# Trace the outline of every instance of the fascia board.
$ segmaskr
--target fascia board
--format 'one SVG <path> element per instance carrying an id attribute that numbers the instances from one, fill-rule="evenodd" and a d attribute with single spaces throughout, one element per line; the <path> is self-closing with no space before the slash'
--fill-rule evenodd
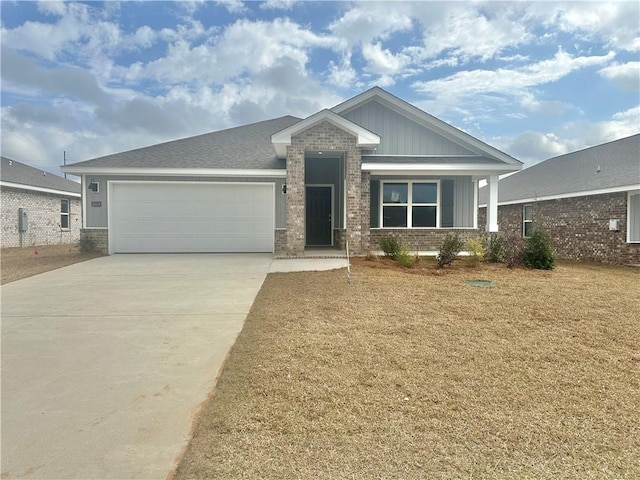
<path id="1" fill-rule="evenodd" d="M 491 175 L 500 175 L 520 170 L 519 166 L 515 166 L 511 169 L 504 165 L 452 164 L 448 164 L 429 165 L 403 164 L 363 163 L 361 167 L 362 171 L 367 171 L 374 175 L 430 174 L 446 175 L 469 175 L 481 177 L 485 177 Z"/>
<path id="2" fill-rule="evenodd" d="M 189 168 L 176 169 L 166 168 L 126 168 L 104 167 L 79 167 L 67 166 L 62 168 L 63 172 L 81 175 L 113 175 L 117 176 L 130 175 L 163 176 L 203 176 L 222 177 L 226 176 L 233 177 L 286 177 L 286 169 L 223 169 Z"/>
<path id="3" fill-rule="evenodd" d="M 48 188 L 28 185 L 15 183 L 11 182 L 0 181 L 0 186 L 38 192 L 54 194 L 58 195 L 69 196 L 78 198 L 82 197 L 80 193 Z"/>
<path id="4" fill-rule="evenodd" d="M 555 200 L 594 195 L 601 195 L 611 193 L 615 193 L 635 191 L 640 189 L 640 184 L 634 184 L 625 186 L 605 188 L 603 189 L 589 190 L 552 195 L 525 198 L 506 201 L 502 202 L 498 202 L 498 206 L 511 205 L 527 203 L 533 203 L 543 201 Z M 482 204 L 478 207 L 486 207 L 486 204 Z"/>

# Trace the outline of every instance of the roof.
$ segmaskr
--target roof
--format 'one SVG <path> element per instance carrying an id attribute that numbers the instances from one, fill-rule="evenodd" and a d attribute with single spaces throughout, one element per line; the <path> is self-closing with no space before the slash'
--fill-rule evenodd
<path id="1" fill-rule="evenodd" d="M 581 194 L 587 195 L 614 189 L 622 191 L 633 189 L 640 189 L 640 133 L 632 136 L 551 158 L 501 180 L 498 187 L 498 203 L 514 203 L 539 200 L 548 197 L 577 196 Z M 484 186 L 480 191 L 479 204 L 487 204 L 487 190 Z"/>
<path id="2" fill-rule="evenodd" d="M 2 156 L 1 160 L 0 179 L 3 186 L 9 186 L 15 188 L 25 188 L 31 190 L 36 190 L 49 191 L 52 193 L 72 193 L 79 197 L 81 191 L 81 187 L 79 183 L 73 181 L 14 160 Z"/>
<path id="3" fill-rule="evenodd" d="M 271 135 L 300 121 L 300 119 L 292 116 L 286 116 L 278 118 L 168 142 L 101 157 L 68 165 L 64 170 L 71 171 L 76 167 L 127 168 L 189 169 L 193 168 L 250 169 L 284 169 L 285 163 L 277 158 L 275 149 L 271 142 Z"/>

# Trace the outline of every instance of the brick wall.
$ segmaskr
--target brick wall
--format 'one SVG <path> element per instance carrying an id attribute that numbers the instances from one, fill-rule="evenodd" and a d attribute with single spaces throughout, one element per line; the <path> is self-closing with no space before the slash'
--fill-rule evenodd
<path id="1" fill-rule="evenodd" d="M 287 246 L 287 229 L 275 229 L 275 240 L 274 253 L 277 255 L 282 255 L 286 254 L 287 250 L 286 246 Z"/>
<path id="2" fill-rule="evenodd" d="M 640 244 L 626 244 L 627 226 L 627 192 L 616 193 L 543 201 L 532 203 L 533 219 L 534 225 L 541 225 L 549 235 L 556 254 L 561 258 L 619 264 L 640 263 Z M 498 206 L 498 221 L 500 230 L 505 234 L 522 236 L 523 212 L 523 204 Z M 620 223 L 620 231 L 609 231 L 609 219 L 618 219 Z M 479 218 L 484 217 L 486 208 L 481 208 Z"/>
<path id="3" fill-rule="evenodd" d="M 458 234 L 464 242 L 469 238 L 475 238 L 484 235 L 485 231 L 473 229 L 431 229 L 427 230 L 421 229 L 398 229 L 386 228 L 384 229 L 371 229 L 370 234 L 371 250 L 380 251 L 380 240 L 384 237 L 391 235 L 399 239 L 400 243 L 408 246 L 411 251 L 439 251 L 443 241 L 447 234 Z"/>
<path id="4" fill-rule="evenodd" d="M 79 232 L 82 239 L 91 239 L 95 244 L 95 250 L 104 254 L 108 254 L 108 229 L 97 229 L 94 228 L 90 229 L 83 229 Z"/>
<path id="5" fill-rule="evenodd" d="M 73 244 L 79 241 L 82 221 L 81 206 L 81 199 L 73 197 L 4 187 L 0 191 L 1 227 L 1 233 L 0 246 L 5 247 L 13 247 L 58 244 Z M 69 202 L 69 229 L 63 231 L 60 227 L 61 199 L 67 198 Z M 28 230 L 22 233 L 22 245 L 19 230 L 19 208 L 26 209 L 28 216 Z"/>
<path id="6" fill-rule="evenodd" d="M 305 150 L 322 151 L 336 151 L 345 152 L 346 185 L 346 208 L 347 212 L 346 237 L 354 254 L 362 252 L 362 217 L 361 203 L 362 199 L 361 176 L 361 159 L 360 152 L 356 145 L 356 138 L 328 122 L 324 121 L 292 137 L 292 144 L 287 147 L 287 214 L 286 253 L 290 256 L 299 256 L 304 254 L 305 214 Z"/>

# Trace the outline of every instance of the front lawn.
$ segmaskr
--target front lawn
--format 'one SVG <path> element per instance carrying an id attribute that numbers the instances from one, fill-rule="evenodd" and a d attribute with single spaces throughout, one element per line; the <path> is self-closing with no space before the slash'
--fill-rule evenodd
<path id="1" fill-rule="evenodd" d="M 344 271 L 269 275 L 231 353 L 216 390 L 203 411 L 188 449 L 174 478 L 275 479 L 358 479 L 362 478 L 447 479 L 615 479 L 640 479 L 640 269 L 562 263 L 554 272 L 533 271 L 482 264 L 478 269 L 402 271 L 359 260 L 353 269 L 351 286 L 346 284 Z M 492 280 L 494 287 L 466 286 L 465 280 Z"/>

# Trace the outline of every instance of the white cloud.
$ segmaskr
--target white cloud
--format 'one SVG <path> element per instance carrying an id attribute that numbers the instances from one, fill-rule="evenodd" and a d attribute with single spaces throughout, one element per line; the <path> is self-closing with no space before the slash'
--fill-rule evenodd
<path id="1" fill-rule="evenodd" d="M 402 73 L 411 60 L 407 55 L 401 54 L 394 54 L 388 49 L 383 49 L 379 42 L 374 44 L 363 44 L 362 51 L 363 56 L 367 62 L 367 71 L 378 74 L 387 75 L 392 75 Z"/>
<path id="2" fill-rule="evenodd" d="M 622 64 L 618 64 L 610 65 L 598 71 L 600 75 L 614 82 L 615 84 L 624 89 L 634 91 L 640 91 L 640 62 L 635 61 Z"/>
<path id="3" fill-rule="evenodd" d="M 328 76 L 328 80 L 331 84 L 341 88 L 348 88 L 354 86 L 357 78 L 357 74 L 351 63 L 351 55 L 345 54 L 339 66 L 334 61 L 330 61 L 328 68 L 329 69 Z"/>
<path id="4" fill-rule="evenodd" d="M 336 36 L 344 40 L 346 46 L 350 48 L 357 45 L 369 43 L 378 39 L 383 40 L 387 39 L 394 33 L 410 30 L 413 26 L 413 21 L 411 16 L 410 4 L 391 2 L 364 2 L 356 4 L 351 8 L 340 18 L 329 25 L 329 30 Z"/>
<path id="5" fill-rule="evenodd" d="M 515 10 L 510 7 L 505 8 L 503 4 L 485 5 L 474 7 L 467 4 L 456 4 L 438 21 L 425 23 L 424 44 L 420 53 L 423 58 L 433 58 L 445 51 L 465 61 L 475 58 L 485 61 L 495 56 L 508 47 L 513 47 L 530 41 L 532 37 Z"/>
<path id="6" fill-rule="evenodd" d="M 512 69 L 504 68 L 493 70 L 483 70 L 461 71 L 447 77 L 429 81 L 417 81 L 412 85 L 415 90 L 428 96 L 436 103 L 441 100 L 449 105 L 458 103 L 467 98 L 481 95 L 492 94 L 501 97 L 521 98 L 529 95 L 529 88 L 554 82 L 578 70 L 607 63 L 615 56 L 612 52 L 602 56 L 573 57 L 560 49 L 553 58 Z"/>
<path id="7" fill-rule="evenodd" d="M 219 0 L 215 3 L 226 8 L 230 13 L 235 14 L 240 14 L 246 12 L 247 8 L 243 2 L 239 0 Z"/>
<path id="8" fill-rule="evenodd" d="M 285 10 L 290 10 L 297 1 L 295 0 L 268 0 L 260 4 L 260 8 L 264 10 L 274 10 L 278 9 Z"/>

